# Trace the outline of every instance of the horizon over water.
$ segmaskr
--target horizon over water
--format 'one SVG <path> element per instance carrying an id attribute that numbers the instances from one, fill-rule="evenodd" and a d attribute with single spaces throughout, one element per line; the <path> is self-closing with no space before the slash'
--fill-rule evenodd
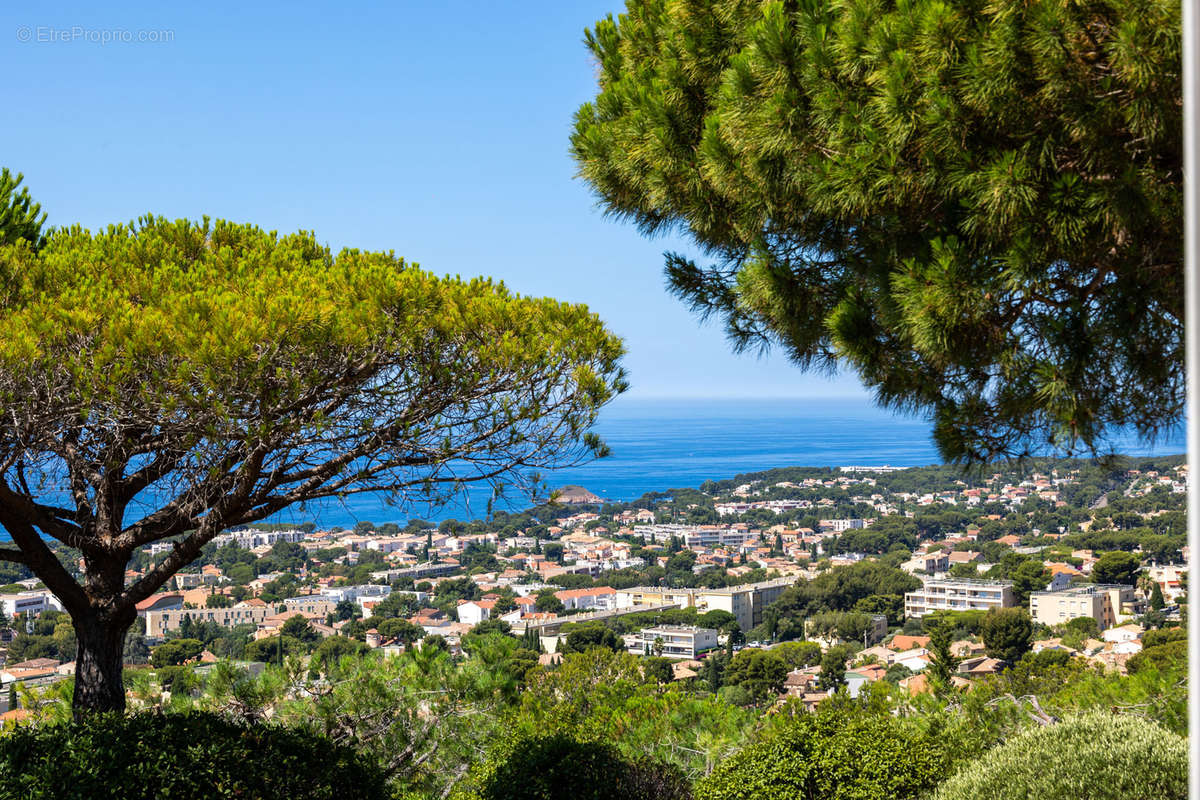
<path id="1" fill-rule="evenodd" d="M 594 430 L 611 448 L 611 456 L 575 467 L 546 472 L 542 477 L 550 489 L 579 484 L 607 500 L 631 501 L 648 492 L 683 487 L 697 488 L 704 480 L 733 478 L 737 474 L 791 466 L 831 467 L 857 465 L 924 466 L 943 463 L 931 439 L 931 425 L 924 418 L 895 414 L 877 407 L 869 398 L 619 398 L 602 411 Z M 284 510 L 267 521 L 298 524 L 311 520 L 321 527 L 352 527 L 360 520 L 403 523 L 417 517 L 435 522 L 451 518 L 468 520 L 487 516 L 488 487 L 471 487 L 455 502 L 433 511 L 424 503 L 414 503 L 407 510 L 386 505 L 377 494 L 353 495 L 343 503 L 333 500 L 310 503 L 303 512 L 296 508 Z M 1130 437 L 1119 438 L 1120 452 L 1129 455 L 1165 455 L 1185 452 L 1183 429 L 1151 446 Z M 528 498 L 514 493 L 495 508 L 512 511 L 530 507 Z M 0 529 L 0 541 L 10 538 Z"/>
<path id="2" fill-rule="evenodd" d="M 792 466 L 832 467 L 856 465 L 926 466 L 944 463 L 931 439 L 931 424 L 922 417 L 894 413 L 879 407 L 869 398 L 620 398 L 602 411 L 594 429 L 611 449 L 611 456 L 582 465 L 544 473 L 543 480 L 552 489 L 579 484 L 607 500 L 631 502 L 647 492 L 684 487 L 698 488 L 703 481 L 732 478 L 738 474 Z M 406 513 L 369 494 L 353 496 L 343 502 L 311 503 L 305 513 L 287 509 L 270 520 L 298 524 L 310 520 L 322 527 L 340 526 L 348 529 L 363 519 L 379 524 L 418 518 L 436 522 L 452 518 L 464 520 L 486 517 L 489 489 L 472 486 L 459 501 L 435 510 L 417 502 Z M 1120 453 L 1133 456 L 1178 454 L 1186 450 L 1182 429 L 1152 446 L 1122 436 Z M 514 495 L 495 505 L 498 510 L 522 510 L 532 505 L 526 497 Z"/>

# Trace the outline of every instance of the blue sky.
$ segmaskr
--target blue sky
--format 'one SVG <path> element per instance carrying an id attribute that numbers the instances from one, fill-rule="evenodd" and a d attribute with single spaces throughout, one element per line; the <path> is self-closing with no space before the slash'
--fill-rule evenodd
<path id="1" fill-rule="evenodd" d="M 661 253 L 687 247 L 681 240 L 643 238 L 633 227 L 604 217 L 584 184 L 576 179 L 567 146 L 573 111 L 595 93 L 595 70 L 582 43 L 583 29 L 621 6 L 619 2 L 538 2 L 402 2 L 352 10 L 329 3 L 123 4 L 119 10 L 58 3 L 54 11 L 9 4 L 0 11 L 0 64 L 10 78 L 6 91 L 7 122 L 0 131 L 0 164 L 20 172 L 55 224 L 79 223 L 91 229 L 151 212 L 171 217 L 223 217 L 283 231 L 309 228 L 334 248 L 391 249 L 437 273 L 495 276 L 520 292 L 586 303 L 626 340 L 633 397 L 866 397 L 856 378 L 805 375 L 777 354 L 764 358 L 732 355 L 717 325 L 703 326 L 664 290 Z M 103 37 L 134 37 L 135 41 L 102 43 Z"/>

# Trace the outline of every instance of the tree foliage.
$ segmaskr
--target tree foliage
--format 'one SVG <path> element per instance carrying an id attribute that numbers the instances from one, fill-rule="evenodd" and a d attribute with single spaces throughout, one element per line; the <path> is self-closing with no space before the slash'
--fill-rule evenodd
<path id="1" fill-rule="evenodd" d="M 204 643 L 196 639 L 182 638 L 171 640 L 157 646 L 151 651 L 150 660 L 151 665 L 157 668 L 161 667 L 182 665 L 199 657 L 204 648 Z"/>
<path id="2" fill-rule="evenodd" d="M 150 217 L 93 234 L 79 228 L 56 230 L 37 252 L 24 241 L 0 247 L 0 393 L 6 410 L 0 429 L 0 521 L 17 546 L 0 549 L 0 559 L 25 564 L 64 602 L 81 634 L 77 687 L 81 708 L 120 708 L 118 646 L 135 608 L 228 526 L 259 520 L 295 503 L 375 490 L 398 504 L 417 498 L 446 499 L 471 481 L 535 489 L 537 468 L 573 463 L 605 452 L 590 428 L 601 406 L 624 388 L 620 341 L 583 307 L 514 295 L 497 282 L 436 277 L 390 254 L 347 250 L 335 255 L 306 232 L 284 236 L 226 222 L 175 222 Z M 138 547 L 173 536 L 179 540 L 167 555 L 126 587 L 124 566 Z M 81 551 L 86 576 L 81 586 L 54 556 L 42 538 L 52 538 Z"/>
<path id="3" fill-rule="evenodd" d="M 676 767 L 646 758 L 634 759 L 623 756 L 612 744 L 605 742 L 580 742 L 564 733 L 521 739 L 510 744 L 505 756 L 497 761 L 482 781 L 481 798 L 488 800 L 691 800 L 690 783 Z"/>
<path id="4" fill-rule="evenodd" d="M 946 760 L 944 749 L 937 739 L 886 714 L 821 710 L 814 714 L 802 713 L 788 717 L 769 731 L 761 741 L 750 745 L 726 760 L 696 785 L 696 800 L 759 800 L 763 798 L 822 798 L 826 800 L 856 800 L 860 798 L 885 797 L 903 800 L 920 796 L 940 779 Z"/>
<path id="5" fill-rule="evenodd" d="M 609 649 L 615 652 L 623 652 L 625 649 L 623 641 L 608 627 L 601 622 L 585 624 L 571 630 L 566 636 L 561 647 L 561 653 L 583 653 L 590 649 L 599 647 Z"/>
<path id="6" fill-rule="evenodd" d="M 1188 795 L 1188 761 L 1186 740 L 1151 721 L 1100 711 L 1073 718 L 1054 725 L 1031 729 L 990 751 L 948 779 L 932 796 L 934 800 L 976 800 L 981 797 L 1001 800 L 1036 797 L 1045 800 L 1074 800 L 1082 791 L 1095 800 L 1124 800 L 1135 797 L 1181 800 Z"/>
<path id="7" fill-rule="evenodd" d="M 990 610 L 984 615 L 981 625 L 981 634 L 988 655 L 1014 664 L 1031 649 L 1033 637 L 1033 624 L 1029 615 L 1023 608 L 1000 608 Z"/>
<path id="8" fill-rule="evenodd" d="M 46 219 L 46 213 L 42 212 L 40 204 L 34 202 L 27 188 L 20 187 L 24 176 L 20 174 L 13 175 L 8 168 L 0 168 L 0 246 L 13 244 L 22 239 L 35 248 L 43 243 L 42 228 Z"/>
<path id="9" fill-rule="evenodd" d="M 753 723 L 752 713 L 723 702 L 709 694 L 692 692 L 679 681 L 661 685 L 647 680 L 638 657 L 597 647 L 583 654 L 567 654 L 558 669 L 533 671 L 520 698 L 518 712 L 509 725 L 516 735 L 533 736 L 561 732 L 587 741 L 611 741 L 628 757 L 648 756 L 677 765 L 691 777 L 707 772 L 740 743 Z"/>
<path id="10" fill-rule="evenodd" d="M 769 650 L 751 648 L 742 650 L 731 659 L 724 674 L 724 685 L 729 686 L 739 686 L 745 691 L 753 703 L 761 705 L 775 700 L 781 691 L 788 672 L 788 665 L 781 657 Z"/>
<path id="11" fill-rule="evenodd" d="M 1136 584 L 1137 574 L 1140 567 L 1140 559 L 1131 553 L 1119 551 L 1113 551 L 1102 554 L 1093 565 L 1091 575 L 1094 582 L 1100 584 L 1122 584 L 1132 586 Z"/>
<path id="12" fill-rule="evenodd" d="M 1103 447 L 1107 434 L 1129 425 L 1149 437 L 1177 421 L 1183 402 L 1180 45 L 1180 4 L 1166 0 L 1043 0 L 1014 4 L 964 0 L 765 2 L 738 0 L 627 0 L 625 14 L 599 21 L 585 39 L 599 66 L 599 94 L 578 109 L 571 146 L 580 171 L 610 214 L 635 222 L 645 233 L 684 229 L 713 262 L 706 268 L 681 255 L 667 254 L 669 287 L 697 312 L 721 316 L 737 349 L 777 343 L 802 367 L 851 366 L 886 405 L 929 413 L 936 442 L 949 461 L 978 461 L 1052 445 Z"/>
<path id="13" fill-rule="evenodd" d="M 253 797 L 268 800 L 382 800 L 388 796 L 381 772 L 350 748 L 336 746 L 323 737 L 272 725 L 243 725 L 209 714 L 92 715 L 84 722 L 23 728 L 0 738 L 0 785 L 5 796 L 45 800 L 67 796 L 118 800 L 149 800 L 166 797 L 192 800 Z"/>

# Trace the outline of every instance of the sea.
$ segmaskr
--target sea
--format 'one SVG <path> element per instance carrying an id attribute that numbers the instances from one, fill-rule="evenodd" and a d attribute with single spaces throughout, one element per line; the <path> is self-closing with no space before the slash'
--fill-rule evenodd
<path id="1" fill-rule="evenodd" d="M 546 473 L 543 480 L 551 488 L 578 484 L 608 501 L 632 501 L 649 492 L 683 487 L 698 488 L 704 481 L 731 478 L 739 474 L 789 466 L 925 466 L 943 463 L 931 437 L 931 424 L 923 417 L 893 413 L 862 397 L 829 399 L 674 399 L 620 398 L 602 411 L 594 430 L 610 448 L 612 455 L 583 465 Z M 274 521 L 299 523 L 311 520 L 321 527 L 352 527 L 360 521 L 401 523 L 413 517 L 436 522 L 452 518 L 466 521 L 487 516 L 489 491 L 479 488 L 466 492 L 459 501 L 436 509 L 418 504 L 404 513 L 367 494 L 356 496 L 278 515 Z M 1155 443 L 1140 442 L 1133 436 L 1116 437 L 1116 452 L 1134 456 L 1175 454 L 1185 452 L 1185 432 L 1181 430 Z M 494 507 L 512 511 L 530 507 L 528 498 L 510 497 Z"/>
<path id="2" fill-rule="evenodd" d="M 683 487 L 698 488 L 703 481 L 730 478 L 742 473 L 792 466 L 924 466 L 941 463 L 930 435 L 931 425 L 925 418 L 892 413 L 864 398 L 822 399 L 659 399 L 622 397 L 603 410 L 594 431 L 608 444 L 612 455 L 583 465 L 546 473 L 543 477 L 549 489 L 578 484 L 609 501 L 630 501 L 648 492 Z M 303 509 L 288 509 L 267 521 L 295 524 L 312 521 L 322 528 L 337 526 L 350 528 L 360 521 L 405 523 L 414 517 L 435 522 L 450 519 L 468 520 L 487 517 L 490 491 L 480 486 L 462 493 L 457 501 L 434 509 L 420 502 L 403 509 L 391 506 L 381 497 L 367 494 L 309 504 Z M 1116 438 L 1117 451 L 1129 455 L 1165 455 L 1185 452 L 1185 436 L 1182 427 L 1176 433 L 1150 445 L 1130 436 Z M 530 507 L 529 497 L 510 496 L 494 503 L 494 508 L 515 511 Z"/>

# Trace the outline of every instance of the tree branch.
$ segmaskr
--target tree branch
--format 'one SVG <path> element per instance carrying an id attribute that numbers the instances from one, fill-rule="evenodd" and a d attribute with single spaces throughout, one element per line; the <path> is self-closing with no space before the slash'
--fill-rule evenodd
<path id="1" fill-rule="evenodd" d="M 28 565 L 29 560 L 25 554 L 20 550 L 12 549 L 0 548 L 0 561 L 7 561 L 24 565 Z"/>

